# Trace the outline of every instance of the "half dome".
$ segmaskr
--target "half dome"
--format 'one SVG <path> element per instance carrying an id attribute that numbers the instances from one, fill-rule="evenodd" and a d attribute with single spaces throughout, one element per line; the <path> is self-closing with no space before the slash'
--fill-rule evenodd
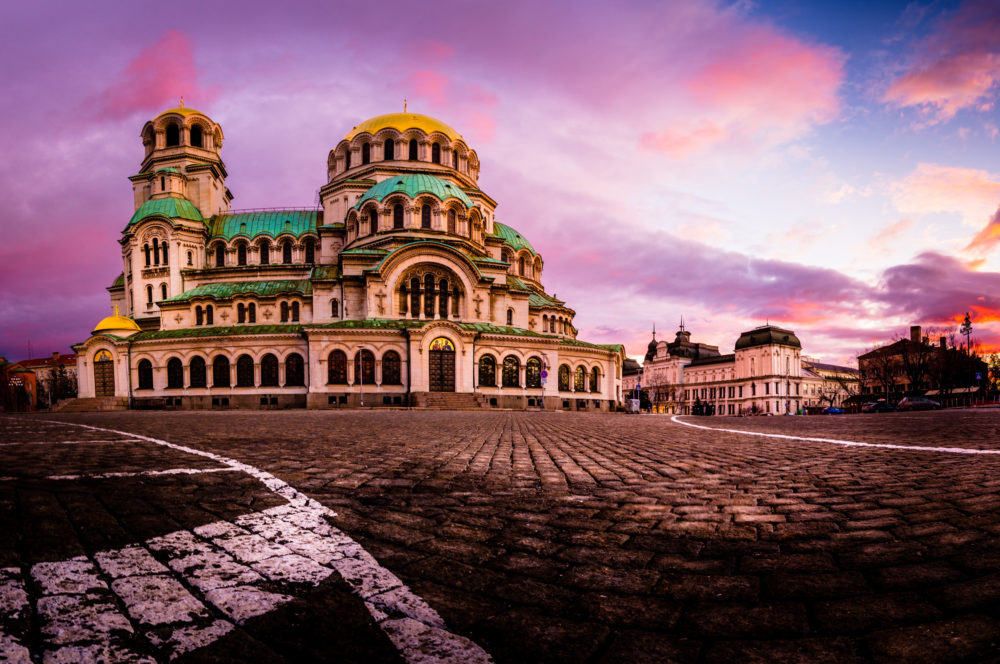
<path id="1" fill-rule="evenodd" d="M 467 208 L 473 207 L 474 203 L 469 197 L 459 186 L 436 177 L 424 174 L 405 174 L 385 179 L 364 192 L 355 205 L 355 209 L 360 210 L 366 202 L 373 199 L 380 202 L 390 194 L 401 193 L 412 199 L 421 194 L 430 194 L 442 201 L 452 198 L 458 199 Z"/>
<path id="2" fill-rule="evenodd" d="M 410 129 L 418 129 L 428 134 L 439 132 L 445 135 L 451 140 L 459 140 L 463 137 L 450 126 L 434 118 L 425 115 L 410 113 L 390 113 L 372 118 L 357 125 L 343 138 L 348 142 L 361 133 L 369 133 L 373 135 L 384 128 L 392 128 L 402 133 Z"/>

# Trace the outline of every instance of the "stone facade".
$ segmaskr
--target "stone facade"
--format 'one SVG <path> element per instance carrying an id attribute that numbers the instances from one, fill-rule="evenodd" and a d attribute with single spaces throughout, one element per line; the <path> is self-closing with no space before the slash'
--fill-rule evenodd
<path id="1" fill-rule="evenodd" d="M 623 348 L 578 341 L 572 308 L 543 289 L 543 258 L 517 230 L 495 219 L 497 203 L 478 187 L 479 158 L 456 131 L 431 117 L 404 113 L 381 115 L 355 127 L 328 155 L 328 177 L 317 208 L 232 211 L 221 154 L 222 128 L 204 114 L 182 106 L 162 113 L 143 128 L 144 159 L 133 181 L 135 211 L 121 235 L 123 272 L 108 289 L 117 314 L 102 321 L 86 341 L 77 345 L 80 397 L 116 396 L 151 405 L 182 408 L 267 407 L 401 406 L 427 403 L 435 392 L 463 394 L 484 406 L 610 411 L 620 401 Z"/>

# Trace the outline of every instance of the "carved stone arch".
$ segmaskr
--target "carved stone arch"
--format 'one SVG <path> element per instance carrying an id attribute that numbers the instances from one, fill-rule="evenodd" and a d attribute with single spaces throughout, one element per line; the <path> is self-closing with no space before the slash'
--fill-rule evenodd
<path id="1" fill-rule="evenodd" d="M 383 143 L 386 139 L 401 140 L 403 134 L 394 128 L 388 127 L 380 130 L 375 134 L 374 139 L 375 142 Z"/>

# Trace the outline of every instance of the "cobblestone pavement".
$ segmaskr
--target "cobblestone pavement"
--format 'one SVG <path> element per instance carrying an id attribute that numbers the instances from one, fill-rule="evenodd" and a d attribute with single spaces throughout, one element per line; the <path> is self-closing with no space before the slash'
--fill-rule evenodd
<path id="1" fill-rule="evenodd" d="M 690 428 L 662 416 L 488 412 L 245 411 L 193 413 L 111 413 L 57 417 L 62 420 L 165 440 L 192 452 L 96 430 L 42 423 L 40 417 L 0 418 L 0 653 L 47 653 L 51 662 L 105 649 L 120 659 L 196 661 L 460 661 L 489 654 L 499 662 L 1000 662 L 1000 453 L 1000 412 L 949 412 L 801 418 L 680 418 L 688 424 L 782 435 L 897 445 L 905 448 L 863 447 Z M 927 446 L 986 452 L 974 454 L 919 449 Z"/>

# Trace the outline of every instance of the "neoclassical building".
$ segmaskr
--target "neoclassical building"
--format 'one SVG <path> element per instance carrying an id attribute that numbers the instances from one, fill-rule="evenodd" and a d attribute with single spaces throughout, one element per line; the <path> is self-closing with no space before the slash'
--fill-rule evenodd
<path id="1" fill-rule="evenodd" d="M 802 358 L 800 341 L 793 331 L 772 325 L 767 325 L 743 332 L 736 341 L 733 354 L 720 354 L 718 346 L 692 341 L 691 335 L 682 322 L 673 342 L 650 340 L 641 373 L 625 383 L 627 389 L 631 383 L 639 382 L 657 411 L 678 414 L 690 414 L 707 403 L 717 415 L 768 414 L 795 413 L 808 406 L 822 405 L 821 390 L 830 388 L 825 382 L 834 380 L 811 370 L 811 365 Z M 820 365 L 849 372 L 849 368 Z"/>
<path id="2" fill-rule="evenodd" d="M 578 341 L 573 309 L 546 291 L 542 282 L 544 259 L 518 230 L 495 219 L 496 201 L 478 187 L 479 157 L 458 132 L 434 118 L 405 112 L 378 116 L 356 126 L 328 153 L 326 183 L 320 188 L 318 208 L 233 210 L 221 153 L 224 136 L 221 126 L 204 114 L 183 106 L 163 112 L 141 129 L 144 158 L 132 180 L 135 212 L 121 230 L 122 271 L 108 289 L 115 314 L 99 322 L 88 339 L 76 346 L 80 396 L 128 398 L 141 405 L 187 408 L 237 407 L 448 406 L 608 410 L 620 400 L 623 347 Z"/>

